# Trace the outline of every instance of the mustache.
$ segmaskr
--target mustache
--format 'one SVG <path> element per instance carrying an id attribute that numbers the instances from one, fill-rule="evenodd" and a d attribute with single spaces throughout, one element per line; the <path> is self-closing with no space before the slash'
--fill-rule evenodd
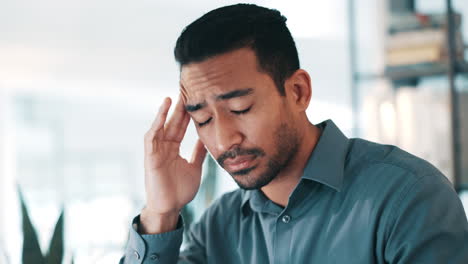
<path id="1" fill-rule="evenodd" d="M 222 154 L 216 159 L 218 163 L 222 167 L 224 167 L 224 163 L 226 159 L 232 158 L 236 158 L 238 156 L 249 155 L 260 156 L 264 156 L 265 152 L 261 149 L 260 148 L 242 149 L 238 147 L 237 148 L 227 151 Z"/>

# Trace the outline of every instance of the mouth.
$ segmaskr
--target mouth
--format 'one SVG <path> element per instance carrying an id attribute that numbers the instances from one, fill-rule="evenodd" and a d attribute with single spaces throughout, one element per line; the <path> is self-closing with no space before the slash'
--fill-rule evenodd
<path id="1" fill-rule="evenodd" d="M 247 156 L 245 157 L 239 157 L 232 159 L 227 159 L 224 163 L 224 167 L 227 171 L 231 172 L 235 172 L 248 169 L 252 167 L 257 157 L 255 156 Z"/>

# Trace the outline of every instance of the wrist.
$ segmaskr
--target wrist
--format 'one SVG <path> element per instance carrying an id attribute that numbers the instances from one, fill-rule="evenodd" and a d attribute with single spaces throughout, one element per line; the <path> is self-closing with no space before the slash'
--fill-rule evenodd
<path id="1" fill-rule="evenodd" d="M 156 212 L 149 209 L 145 207 L 141 212 L 140 217 L 140 223 L 138 228 L 138 232 L 142 234 L 158 234 L 172 231 L 176 229 L 179 218 L 180 212 L 179 210 L 175 210 L 171 212 L 163 213 Z"/>

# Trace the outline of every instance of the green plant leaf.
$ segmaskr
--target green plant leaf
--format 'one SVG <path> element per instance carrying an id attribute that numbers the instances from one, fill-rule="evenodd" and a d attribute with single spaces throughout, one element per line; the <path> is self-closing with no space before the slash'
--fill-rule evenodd
<path id="1" fill-rule="evenodd" d="M 48 252 L 45 259 L 45 263 L 48 264 L 58 264 L 62 263 L 64 250 L 64 210 L 62 210 L 58 220 L 55 226 L 54 232 L 51 240 Z"/>
<path id="2" fill-rule="evenodd" d="M 29 214 L 21 191 L 18 185 L 18 192 L 21 205 L 22 217 L 23 239 L 23 247 L 22 258 L 23 264 L 45 264 L 45 263 L 40 247 L 37 236 L 36 231 L 33 226 L 29 216 Z"/>

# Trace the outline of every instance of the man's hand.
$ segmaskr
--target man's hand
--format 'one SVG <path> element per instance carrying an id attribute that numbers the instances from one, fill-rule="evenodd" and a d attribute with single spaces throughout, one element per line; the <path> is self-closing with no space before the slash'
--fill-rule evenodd
<path id="1" fill-rule="evenodd" d="M 146 199 L 147 205 L 142 211 L 140 218 L 140 232 L 147 234 L 155 234 L 175 230 L 180 210 L 194 198 L 200 186 L 202 164 L 207 152 L 202 142 L 198 140 L 192 155 L 192 158 L 190 162 L 181 157 L 179 151 L 181 142 L 186 132 L 190 117 L 184 108 L 182 97 L 180 96 L 173 114 L 166 124 L 166 120 L 171 103 L 170 98 L 165 98 L 152 125 L 151 129 L 145 134 L 145 139 L 144 143 L 145 151 L 145 179 Z"/>

